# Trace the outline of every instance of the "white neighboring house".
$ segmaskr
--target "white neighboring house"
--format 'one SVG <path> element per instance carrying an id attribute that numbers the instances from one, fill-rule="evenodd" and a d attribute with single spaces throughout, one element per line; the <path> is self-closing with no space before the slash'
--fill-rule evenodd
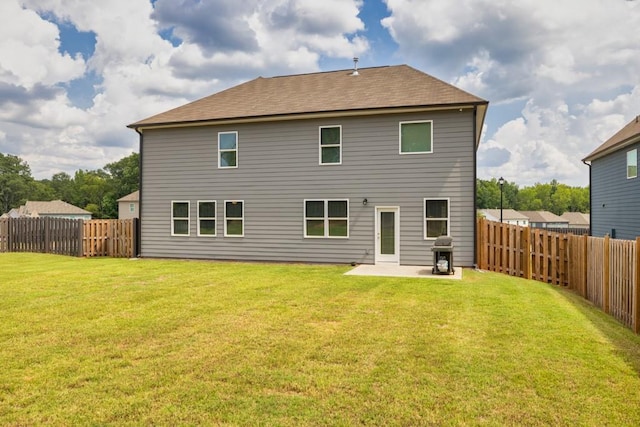
<path id="1" fill-rule="evenodd" d="M 118 204 L 118 219 L 126 219 L 139 218 L 139 191 L 135 191 L 117 200 Z"/>
<path id="2" fill-rule="evenodd" d="M 517 225 L 527 227 L 529 226 L 529 221 L 528 217 L 517 211 L 512 209 L 502 209 L 502 222 L 513 225 Z M 480 209 L 479 212 L 483 216 L 488 220 L 493 221 L 500 222 L 500 209 Z"/>
<path id="3" fill-rule="evenodd" d="M 28 201 L 17 209 L 13 209 L 9 212 L 3 215 L 3 217 L 20 218 L 48 217 L 90 220 L 92 216 L 92 213 L 66 202 L 59 200 L 53 201 Z"/>

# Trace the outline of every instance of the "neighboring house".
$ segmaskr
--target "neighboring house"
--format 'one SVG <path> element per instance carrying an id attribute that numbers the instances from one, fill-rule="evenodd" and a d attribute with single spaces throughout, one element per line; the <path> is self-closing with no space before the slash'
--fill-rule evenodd
<path id="1" fill-rule="evenodd" d="M 592 236 L 603 236 L 607 234 L 614 238 L 635 240 L 640 234 L 640 178 L 638 178 L 638 152 L 640 148 L 640 115 L 630 122 L 585 158 L 582 161 L 590 165 L 590 196 L 591 200 L 590 219 Z"/>
<path id="2" fill-rule="evenodd" d="M 589 214 L 582 213 L 578 212 L 565 212 L 560 217 L 568 221 L 568 229 L 589 229 L 590 225 Z"/>
<path id="3" fill-rule="evenodd" d="M 47 217 L 64 218 L 90 220 L 92 215 L 91 212 L 85 210 L 60 200 L 53 201 L 28 201 L 23 205 L 16 209 L 13 209 L 6 215 L 13 218 L 28 217 Z"/>
<path id="4" fill-rule="evenodd" d="M 124 196 L 117 200 L 118 204 L 118 219 L 124 219 L 139 218 L 139 191 L 134 191 L 134 192 Z"/>
<path id="5" fill-rule="evenodd" d="M 512 209 L 502 209 L 502 222 L 509 224 L 523 226 L 529 226 L 529 221 L 528 217 L 517 211 Z M 501 209 L 482 209 L 478 212 L 488 220 L 493 221 L 500 222 L 501 213 Z"/>
<path id="6" fill-rule="evenodd" d="M 0 219 L 11 218 L 18 218 L 20 217 L 19 208 L 14 208 L 9 211 L 10 212 L 4 213 L 0 216 Z"/>
<path id="7" fill-rule="evenodd" d="M 438 235 L 452 235 L 456 264 L 469 267 L 475 263 L 475 225 L 474 192 L 476 173 L 476 152 L 488 102 L 408 66 L 402 65 L 265 78 L 258 78 L 191 103 L 129 125 L 140 134 L 141 178 L 141 256 L 146 257 L 174 257 L 216 259 L 348 263 L 379 263 L 432 265 L 432 246 Z"/>
<path id="8" fill-rule="evenodd" d="M 569 224 L 569 221 L 559 216 L 547 211 L 521 211 L 519 212 L 528 218 L 530 227 L 535 228 L 568 228 Z"/>

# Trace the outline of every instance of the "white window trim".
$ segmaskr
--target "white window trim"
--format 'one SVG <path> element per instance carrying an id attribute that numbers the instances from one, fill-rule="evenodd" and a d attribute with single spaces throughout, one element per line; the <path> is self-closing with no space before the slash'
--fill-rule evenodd
<path id="1" fill-rule="evenodd" d="M 433 133 L 434 129 L 433 120 L 416 120 L 414 121 L 403 121 L 399 122 L 399 134 L 398 138 L 399 144 L 399 154 L 403 155 L 430 154 L 433 153 L 434 147 L 434 142 Z M 430 123 L 430 133 L 431 146 L 429 151 L 409 152 L 402 152 L 402 124 L 412 124 L 414 123 Z"/>
<path id="2" fill-rule="evenodd" d="M 239 142 L 238 131 L 226 131 L 224 132 L 218 132 L 218 168 L 227 169 L 231 169 L 238 168 L 239 162 Z M 235 134 L 236 144 L 236 149 L 220 149 L 220 136 L 226 134 Z M 221 165 L 221 154 L 225 152 L 236 152 L 236 166 L 225 166 Z"/>
<path id="3" fill-rule="evenodd" d="M 186 200 L 172 200 L 170 206 L 171 212 L 170 210 L 171 224 L 171 236 L 184 237 L 190 236 L 190 220 L 191 216 L 190 205 L 190 201 Z M 177 217 L 173 217 L 174 203 L 186 203 L 188 207 L 188 215 L 186 219 L 188 224 L 187 229 L 187 234 L 175 234 L 175 220 L 185 220 L 185 218 Z"/>
<path id="4" fill-rule="evenodd" d="M 448 218 L 429 218 L 429 220 L 447 220 L 447 235 L 450 235 L 451 217 L 451 205 L 450 198 L 446 197 L 436 197 L 432 198 L 423 198 L 423 213 L 422 217 L 423 221 L 423 240 L 436 240 L 438 237 L 427 237 L 427 228 L 426 205 L 426 201 L 440 201 L 445 200 L 447 203 L 447 208 Z"/>
<path id="5" fill-rule="evenodd" d="M 627 151 L 626 164 L 626 171 L 627 179 L 632 179 L 637 178 L 638 174 L 637 175 L 638 157 L 638 151 L 637 149 L 634 149 Z M 629 154 L 633 152 L 635 152 L 636 160 L 636 175 L 630 176 L 629 173 L 629 165 L 630 167 L 629 160 Z"/>
<path id="6" fill-rule="evenodd" d="M 224 236 L 233 238 L 238 237 L 244 237 L 245 225 L 245 211 L 244 207 L 245 205 L 244 200 L 225 200 L 223 210 L 224 208 Z M 234 218 L 227 218 L 227 212 L 226 208 L 228 203 L 235 203 L 242 203 L 242 217 L 240 218 L 232 217 Z M 242 220 L 242 234 L 231 234 L 231 235 L 227 233 L 227 219 L 234 220 Z"/>
<path id="7" fill-rule="evenodd" d="M 350 234 L 350 206 L 349 199 L 338 199 L 333 198 L 329 199 L 303 199 L 303 238 L 316 239 L 348 239 Z M 342 220 L 346 219 L 347 223 L 347 236 L 329 236 L 328 202 L 330 201 L 344 201 L 347 205 L 347 214 L 346 218 L 330 218 L 336 220 Z M 311 236 L 307 234 L 307 220 L 319 220 L 322 218 L 314 217 L 307 218 L 306 213 L 306 202 L 324 202 L 324 215 L 322 219 L 324 222 L 324 229 L 325 233 L 324 236 Z"/>
<path id="8" fill-rule="evenodd" d="M 342 125 L 326 125 L 324 126 L 319 126 L 318 136 L 319 150 L 319 165 L 327 166 L 336 165 L 342 165 Z M 338 144 L 322 145 L 322 129 L 329 128 L 336 128 L 336 127 L 340 129 L 340 139 Z M 331 148 L 333 147 L 338 147 L 340 155 L 340 161 L 335 163 L 322 163 L 322 148 Z"/>
<path id="9" fill-rule="evenodd" d="M 201 237 L 216 237 L 217 235 L 218 222 L 217 219 L 217 204 L 216 200 L 197 200 L 197 235 Z M 200 217 L 200 203 L 215 203 L 214 217 Z M 214 234 L 201 234 L 201 220 L 214 220 L 216 225 L 215 224 Z"/>
<path id="10" fill-rule="evenodd" d="M 129 212 L 135 212 L 135 204 L 133 203 L 129 203 Z"/>

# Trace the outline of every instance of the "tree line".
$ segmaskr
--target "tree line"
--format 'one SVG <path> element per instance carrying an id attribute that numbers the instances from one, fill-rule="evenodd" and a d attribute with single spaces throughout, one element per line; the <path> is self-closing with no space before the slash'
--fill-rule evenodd
<path id="1" fill-rule="evenodd" d="M 0 153 L 0 214 L 22 205 L 27 201 L 41 201 L 62 200 L 91 212 L 94 218 L 118 218 L 118 199 L 139 189 L 139 153 L 133 153 L 115 162 L 106 164 L 102 169 L 94 170 L 79 170 L 72 176 L 65 172 L 56 173 L 49 179 L 37 180 L 32 177 L 31 170 L 27 162 L 14 155 Z"/>
<path id="2" fill-rule="evenodd" d="M 588 213 L 590 209 L 589 187 L 572 187 L 558 182 L 554 179 L 549 183 L 544 184 L 538 183 L 529 187 L 520 188 L 514 183 L 505 181 L 502 188 L 503 208 L 507 208 L 524 211 L 535 211 L 542 210 L 549 211 L 557 215 L 561 215 L 566 212 L 579 212 Z M 495 209 L 500 208 L 500 184 L 495 178 L 490 180 L 477 179 L 477 209 Z"/>

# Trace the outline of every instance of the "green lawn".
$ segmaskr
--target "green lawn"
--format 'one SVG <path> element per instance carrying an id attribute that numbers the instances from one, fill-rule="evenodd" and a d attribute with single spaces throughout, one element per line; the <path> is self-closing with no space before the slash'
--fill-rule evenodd
<path id="1" fill-rule="evenodd" d="M 640 338 L 579 298 L 557 287 L 496 274 L 464 271 L 464 281 L 381 278 L 342 275 L 349 267 L 333 266 L 224 263 L 165 260 L 82 259 L 38 254 L 0 254 L 0 425 L 360 425 L 640 425 Z"/>

